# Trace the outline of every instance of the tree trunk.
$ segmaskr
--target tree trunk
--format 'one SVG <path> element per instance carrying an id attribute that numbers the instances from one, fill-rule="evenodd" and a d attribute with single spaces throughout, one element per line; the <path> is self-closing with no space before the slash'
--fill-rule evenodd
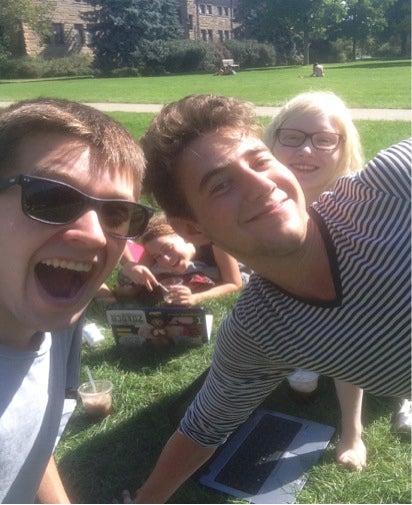
<path id="1" fill-rule="evenodd" d="M 305 65 L 309 65 L 310 61 L 310 46 L 311 44 L 308 31 L 306 29 L 303 34 L 304 57 L 304 61 L 303 64 Z"/>

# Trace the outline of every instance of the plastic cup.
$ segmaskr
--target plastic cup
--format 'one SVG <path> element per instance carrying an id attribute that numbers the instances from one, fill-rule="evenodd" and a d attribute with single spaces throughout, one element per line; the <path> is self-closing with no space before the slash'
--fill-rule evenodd
<path id="1" fill-rule="evenodd" d="M 112 393 L 113 385 L 111 381 L 107 380 L 94 380 L 94 385 L 90 382 L 83 383 L 78 389 L 78 392 L 82 401 L 83 406 L 87 414 L 95 419 L 104 418 L 112 413 Z"/>
<path id="2" fill-rule="evenodd" d="M 172 303 L 172 299 L 170 291 L 170 289 L 176 286 L 183 284 L 183 279 L 180 277 L 170 277 L 162 280 L 162 285 L 168 289 L 169 289 L 169 293 L 163 293 L 163 298 L 166 303 Z"/>
<path id="3" fill-rule="evenodd" d="M 301 369 L 297 369 L 287 377 L 290 387 L 295 391 L 301 394 L 305 394 L 309 395 L 315 392 L 318 386 L 318 379 L 319 375 L 315 372 L 310 371 Z"/>

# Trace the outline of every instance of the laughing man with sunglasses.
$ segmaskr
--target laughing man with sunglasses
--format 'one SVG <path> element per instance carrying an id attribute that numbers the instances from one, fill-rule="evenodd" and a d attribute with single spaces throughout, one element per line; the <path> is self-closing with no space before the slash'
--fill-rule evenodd
<path id="1" fill-rule="evenodd" d="M 10 503 L 33 503 L 37 494 L 42 503 L 68 503 L 68 498 L 59 477 L 52 456 L 53 447 L 58 431 L 67 384 L 69 357 L 73 355 L 77 372 L 80 343 L 79 319 L 86 306 L 117 263 L 125 247 L 125 239 L 137 237 L 142 233 L 152 213 L 150 209 L 138 203 L 144 166 L 142 151 L 135 141 L 120 124 L 92 108 L 69 101 L 50 99 L 38 99 L 13 105 L 0 114 L 0 419 L 0 501 Z"/>

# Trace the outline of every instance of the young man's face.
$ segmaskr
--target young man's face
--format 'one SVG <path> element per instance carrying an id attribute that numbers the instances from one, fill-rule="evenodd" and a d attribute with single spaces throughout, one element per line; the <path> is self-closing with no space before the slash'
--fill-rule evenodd
<path id="1" fill-rule="evenodd" d="M 276 160 L 261 140 L 252 136 L 241 136 L 238 132 L 229 129 L 206 134 L 191 142 L 183 152 L 178 160 L 177 167 L 181 184 L 195 217 L 195 228 L 214 243 L 240 259 L 245 260 L 259 256 L 285 255 L 296 250 L 305 238 L 307 218 L 302 190 L 293 174 Z"/>
<path id="2" fill-rule="evenodd" d="M 0 191 L 0 341 L 4 341 L 6 334 L 17 341 L 7 344 L 19 346 L 18 339 L 26 337 L 37 331 L 63 328 L 74 322 L 115 266 L 124 248 L 125 241 L 107 235 L 101 227 L 97 211 L 89 208 L 72 223 L 64 225 L 52 225 L 38 222 L 28 217 L 22 212 L 21 201 L 22 188 L 16 185 Z M 68 183 L 88 195 L 95 197 L 134 200 L 132 183 L 126 178 L 106 172 L 96 177 L 90 170 L 90 147 L 81 145 L 70 137 L 58 134 L 38 134 L 23 140 L 13 161 L 13 173 L 8 175 L 22 174 L 48 178 Z"/>

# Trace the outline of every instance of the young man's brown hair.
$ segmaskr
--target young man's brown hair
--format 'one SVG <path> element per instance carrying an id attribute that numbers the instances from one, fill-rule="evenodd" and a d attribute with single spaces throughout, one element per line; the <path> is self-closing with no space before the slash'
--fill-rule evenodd
<path id="1" fill-rule="evenodd" d="M 231 97 L 212 95 L 191 95 L 165 106 L 155 118 L 141 140 L 147 162 L 147 170 L 145 180 L 145 191 L 153 194 L 160 205 L 167 215 L 175 217 L 193 218 L 192 212 L 187 203 L 185 196 L 181 190 L 176 169 L 178 159 L 184 148 L 192 141 L 206 133 L 224 128 L 233 128 L 242 133 L 253 133 L 260 137 L 262 128 L 257 122 L 253 103 L 241 101 Z"/>
<path id="2" fill-rule="evenodd" d="M 48 98 L 38 98 L 33 100 L 21 101 L 11 106 L 0 114 L 0 171 L 3 177 L 8 171 L 13 170 L 13 163 L 14 153 L 19 149 L 20 143 L 25 137 L 32 136 L 39 133 L 57 133 L 70 135 L 80 143 L 91 147 L 91 154 L 92 169 L 97 176 L 101 170 L 108 170 L 114 173 L 121 171 L 127 174 L 133 184 L 136 198 L 140 196 L 141 185 L 145 164 L 142 150 L 135 140 L 124 128 L 121 124 L 96 109 L 86 105 L 62 99 Z"/>

